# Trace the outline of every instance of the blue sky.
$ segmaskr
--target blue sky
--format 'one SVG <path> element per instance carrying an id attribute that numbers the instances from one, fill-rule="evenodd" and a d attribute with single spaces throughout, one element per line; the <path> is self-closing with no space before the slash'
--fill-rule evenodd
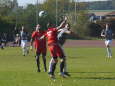
<path id="1" fill-rule="evenodd" d="M 35 4 L 37 0 L 18 0 L 19 5 L 21 6 L 32 3 L 33 4 Z M 105 0 L 78 0 L 80 1 L 107 1 Z M 45 0 L 38 0 L 39 2 L 43 2 Z M 76 0 L 76 1 L 77 1 L 77 0 Z"/>

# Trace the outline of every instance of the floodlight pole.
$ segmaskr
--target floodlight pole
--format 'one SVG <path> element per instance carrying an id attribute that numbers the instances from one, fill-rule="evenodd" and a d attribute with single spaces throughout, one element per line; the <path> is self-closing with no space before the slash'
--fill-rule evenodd
<path id="1" fill-rule="evenodd" d="M 56 26 L 57 26 L 58 14 L 58 0 L 56 0 Z"/>
<path id="2" fill-rule="evenodd" d="M 75 23 L 76 25 L 77 15 L 76 17 L 77 9 L 77 3 L 79 3 L 75 0 Z"/>
<path id="3" fill-rule="evenodd" d="M 38 0 L 37 0 L 36 7 L 36 26 L 38 23 Z"/>
<path id="4" fill-rule="evenodd" d="M 75 0 L 75 25 L 77 22 L 77 20 L 79 8 L 79 0 Z"/>

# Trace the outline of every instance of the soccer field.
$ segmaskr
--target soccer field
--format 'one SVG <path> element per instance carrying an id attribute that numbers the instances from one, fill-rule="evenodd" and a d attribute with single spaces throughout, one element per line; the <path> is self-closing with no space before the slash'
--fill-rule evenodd
<path id="1" fill-rule="evenodd" d="M 24 57 L 23 55 L 22 57 L 21 49 L 18 47 L 8 47 L 3 50 L 0 50 L 0 86 L 115 86 L 115 58 L 114 51 L 115 53 L 115 48 L 111 49 L 113 50 L 113 58 L 110 59 L 106 58 L 106 52 L 105 48 L 65 48 L 65 51 L 67 55 L 68 59 L 68 69 L 71 75 L 71 77 L 65 78 L 63 78 L 58 75 L 59 71 L 59 64 L 57 65 L 56 72 L 56 80 L 54 81 L 49 78 L 47 73 L 45 72 L 43 72 L 43 65 L 40 66 L 42 66 L 42 69 L 40 73 L 36 72 L 36 67 L 34 55 L 34 52 L 30 51 L 29 55 Z M 50 57 L 49 53 L 48 52 L 47 59 L 47 67 Z M 42 64 L 42 58 L 41 60 L 41 64 Z"/>

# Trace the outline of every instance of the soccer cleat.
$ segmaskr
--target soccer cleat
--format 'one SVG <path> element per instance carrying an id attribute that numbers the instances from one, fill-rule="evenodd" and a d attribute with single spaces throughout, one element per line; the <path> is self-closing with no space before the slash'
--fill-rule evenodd
<path id="1" fill-rule="evenodd" d="M 47 72 L 47 69 L 44 69 L 44 72 Z"/>
<path id="2" fill-rule="evenodd" d="M 23 56 L 26 56 L 24 53 Z"/>
<path id="3" fill-rule="evenodd" d="M 112 58 L 112 56 L 109 56 L 109 58 Z"/>
<path id="4" fill-rule="evenodd" d="M 68 72 L 64 72 L 65 75 L 67 76 L 71 76 Z"/>
<path id="5" fill-rule="evenodd" d="M 40 68 L 39 70 L 38 68 L 37 72 L 41 72 Z"/>
<path id="6" fill-rule="evenodd" d="M 48 72 L 48 74 L 51 79 L 55 79 L 55 75 L 53 74 L 51 73 L 53 72 Z"/>
<path id="7" fill-rule="evenodd" d="M 66 76 L 62 71 L 60 74 L 61 77 L 66 78 Z"/>

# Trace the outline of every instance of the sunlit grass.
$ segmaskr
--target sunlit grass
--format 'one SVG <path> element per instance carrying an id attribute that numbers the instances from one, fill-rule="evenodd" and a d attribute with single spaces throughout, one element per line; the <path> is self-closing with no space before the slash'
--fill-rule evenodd
<path id="1" fill-rule="evenodd" d="M 16 48 L 12 48 L 8 47 L 10 48 L 5 48 L 4 50 L 0 50 L 0 86 L 114 86 L 115 78 L 115 67 L 114 69 L 115 63 L 115 58 L 114 51 L 115 53 L 115 48 L 113 48 L 113 58 L 110 59 L 106 58 L 106 49 L 102 48 L 65 48 L 65 51 L 67 55 L 68 61 L 68 69 L 71 75 L 71 77 L 65 78 L 63 78 L 58 75 L 59 71 L 59 64 L 57 65 L 56 72 L 56 79 L 55 81 L 49 78 L 47 73 L 43 71 L 42 58 L 41 61 L 41 68 L 42 72 L 38 73 L 36 68 L 34 53 L 33 51 L 30 51 L 29 55 L 24 57 L 23 55 L 22 57 L 21 49 L 17 47 Z M 47 59 L 47 66 L 48 68 L 48 63 L 51 57 L 50 56 L 48 52 Z"/>

